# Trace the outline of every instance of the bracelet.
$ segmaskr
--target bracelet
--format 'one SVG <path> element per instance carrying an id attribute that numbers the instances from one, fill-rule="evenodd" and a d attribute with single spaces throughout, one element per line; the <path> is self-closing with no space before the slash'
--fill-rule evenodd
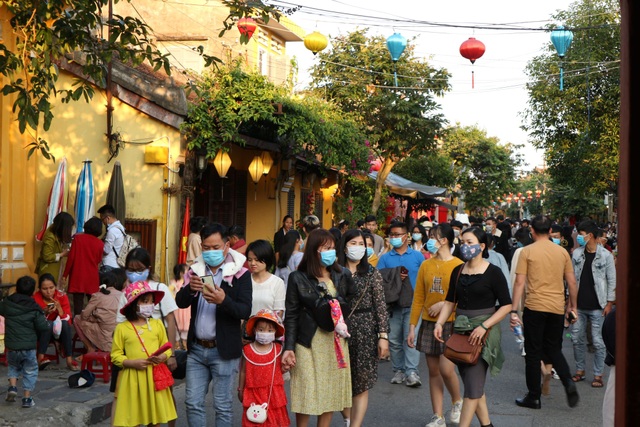
<path id="1" fill-rule="evenodd" d="M 518 311 L 516 310 L 512 310 L 511 309 L 510 314 L 518 314 Z"/>
<path id="2" fill-rule="evenodd" d="M 389 338 L 387 337 L 379 337 L 379 339 L 385 340 L 389 341 Z"/>
<path id="3" fill-rule="evenodd" d="M 443 324 L 441 324 L 437 322 L 436 321 L 435 326 L 439 326 L 438 325 L 442 327 L 443 327 Z"/>
<path id="4" fill-rule="evenodd" d="M 488 331 L 488 328 L 483 324 L 485 323 L 481 323 L 480 326 L 486 331 Z"/>

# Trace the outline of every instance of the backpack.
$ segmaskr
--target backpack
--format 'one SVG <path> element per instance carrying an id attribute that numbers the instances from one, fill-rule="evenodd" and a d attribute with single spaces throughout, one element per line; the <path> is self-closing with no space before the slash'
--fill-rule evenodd
<path id="1" fill-rule="evenodd" d="M 126 258 L 129 252 L 134 249 L 140 246 L 136 239 L 130 235 L 125 233 L 122 229 L 118 228 L 122 232 L 124 237 L 122 247 L 121 245 L 120 253 L 116 252 L 115 248 L 112 248 L 116 257 L 116 262 L 121 268 L 125 268 L 126 264 Z"/>

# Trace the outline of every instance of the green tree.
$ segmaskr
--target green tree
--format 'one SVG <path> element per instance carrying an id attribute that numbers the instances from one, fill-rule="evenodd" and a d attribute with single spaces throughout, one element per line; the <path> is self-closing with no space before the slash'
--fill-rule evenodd
<path id="1" fill-rule="evenodd" d="M 531 81 L 527 85 L 529 96 L 528 106 L 524 113 L 525 123 L 523 127 L 528 133 L 534 146 L 544 149 L 550 177 L 550 195 L 557 195 L 549 205 L 557 215 L 588 214 L 602 199 L 605 192 L 615 192 L 617 187 L 619 144 L 620 83 L 619 79 L 620 37 L 619 29 L 620 19 L 619 3 L 614 0 L 581 0 L 553 16 L 553 20 L 562 23 L 573 32 L 573 41 L 564 60 L 564 91 L 559 91 L 559 60 L 552 44 L 548 43 L 547 52 L 533 59 L 526 68 Z"/>
<path id="2" fill-rule="evenodd" d="M 419 184 L 448 188 L 453 188 L 456 182 L 456 177 L 454 173 L 453 160 L 441 151 L 435 151 L 423 156 L 414 156 L 408 157 L 400 161 L 394 168 L 394 173 Z"/>
<path id="3" fill-rule="evenodd" d="M 507 188 L 513 188 L 515 181 L 515 171 L 520 162 L 519 158 L 515 153 L 516 146 L 509 144 L 501 145 L 496 137 L 489 137 L 485 131 L 473 126 L 461 127 L 457 125 L 448 129 L 446 133 L 447 137 L 441 149 L 454 161 L 454 171 L 460 191 L 464 194 L 465 208 L 472 212 L 480 213 L 482 209 L 491 206 L 491 202 L 501 196 Z"/>
<path id="4" fill-rule="evenodd" d="M 394 65 L 382 36 L 367 36 L 367 29 L 362 29 L 332 39 L 332 50 L 318 54 L 319 64 L 312 68 L 311 91 L 339 105 L 344 111 L 358 115 L 366 130 L 373 151 L 383 162 L 377 178 L 375 195 L 372 204 L 372 212 L 376 213 L 380 205 L 385 179 L 396 163 L 408 156 L 426 153 L 435 147 L 435 139 L 445 122 L 434 97 L 449 90 L 449 75 L 445 69 L 436 69 L 415 56 L 413 43 L 409 43 L 397 64 L 398 86 L 394 85 Z"/>

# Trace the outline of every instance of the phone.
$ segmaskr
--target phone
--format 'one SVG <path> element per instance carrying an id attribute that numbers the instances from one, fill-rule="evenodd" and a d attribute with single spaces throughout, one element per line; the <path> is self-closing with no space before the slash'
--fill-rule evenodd
<path id="1" fill-rule="evenodd" d="M 401 273 L 404 274 L 408 274 L 408 270 L 404 267 L 401 267 Z"/>
<path id="2" fill-rule="evenodd" d="M 213 276 L 208 275 L 206 276 L 200 276 L 201 279 L 204 285 L 205 286 L 207 286 L 212 292 L 215 288 L 215 284 L 213 278 Z"/>
<path id="3" fill-rule="evenodd" d="M 48 303 L 47 306 L 50 310 L 51 309 L 55 307 L 55 303 Z"/>
<path id="4" fill-rule="evenodd" d="M 566 317 L 566 319 L 570 324 L 572 321 L 577 319 L 577 316 L 575 312 L 571 311 Z"/>

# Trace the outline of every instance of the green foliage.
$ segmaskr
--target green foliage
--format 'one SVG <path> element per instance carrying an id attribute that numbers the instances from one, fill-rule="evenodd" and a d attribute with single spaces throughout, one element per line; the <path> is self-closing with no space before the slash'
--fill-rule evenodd
<path id="1" fill-rule="evenodd" d="M 483 208 L 491 206 L 491 201 L 497 199 L 505 190 L 514 186 L 516 167 L 520 164 L 520 160 L 514 153 L 516 147 L 510 144 L 500 145 L 497 138 L 488 136 L 486 132 L 474 126 L 461 127 L 457 125 L 448 129 L 446 139 L 441 149 L 454 161 L 454 170 L 460 190 L 464 194 L 465 208 L 472 212 L 481 212 Z"/>
<path id="2" fill-rule="evenodd" d="M 453 159 L 441 152 L 436 151 L 424 156 L 414 156 L 408 157 L 400 161 L 394 168 L 394 173 L 419 184 L 448 188 L 453 188 L 456 182 L 456 176 L 453 169 Z"/>
<path id="3" fill-rule="evenodd" d="M 350 221 L 350 228 L 355 228 L 358 220 L 364 219 L 368 215 L 372 214 L 371 209 L 376 187 L 375 182 L 367 177 L 348 175 L 341 180 L 338 191 L 334 197 L 333 209 L 334 213 L 334 217 L 337 221 L 344 219 Z M 386 212 L 388 192 L 386 188 L 383 191 L 383 204 L 376 214 L 378 223 L 381 224 L 386 224 Z"/>
<path id="4" fill-rule="evenodd" d="M 150 29 L 140 19 L 115 15 L 105 23 L 112 30 L 108 40 L 101 37 L 98 32 L 102 25 L 101 9 L 107 7 L 109 0 L 74 0 L 72 9 L 68 0 L 50 0 L 45 2 L 32 0 L 7 0 L 0 3 L 14 15 L 9 21 L 16 38 L 16 51 L 10 50 L 5 44 L 0 44 L 0 73 L 8 79 L 1 91 L 4 96 L 15 94 L 13 110 L 17 115 L 20 132 L 32 131 L 37 133 L 40 124 L 44 130 L 48 130 L 54 117 L 51 106 L 51 96 L 59 96 L 64 103 L 82 98 L 88 101 L 95 93 L 91 85 L 91 79 L 104 87 L 107 71 L 107 63 L 114 58 L 137 65 L 146 61 L 157 70 L 162 68 L 169 74 L 169 62 L 166 55 L 161 54 L 150 42 Z M 71 89 L 61 89 L 56 86 L 59 75 L 58 63 L 66 56 L 74 52 L 81 53 L 82 60 L 78 63 L 87 79 L 78 81 Z M 54 160 L 53 156 L 46 156 L 49 152 L 49 145 L 38 137 L 29 147 L 36 148 L 45 158 Z M 37 150 L 29 150 L 29 156 Z"/>
<path id="5" fill-rule="evenodd" d="M 280 143 L 282 152 L 288 155 L 304 155 L 311 163 L 322 163 L 322 168 L 334 167 L 361 170 L 365 167 L 368 150 L 363 144 L 364 135 L 357 121 L 349 114 L 342 113 L 340 109 L 328 102 L 311 96 L 296 98 L 290 96 L 286 87 L 273 84 L 262 75 L 243 71 L 240 60 L 205 74 L 191 88 L 197 97 L 190 106 L 187 118 L 180 129 L 186 134 L 189 150 L 205 149 L 209 158 L 214 158 L 219 149 L 227 150 L 231 144 L 245 145 L 241 134 Z M 276 114 L 276 104 L 282 104 L 283 115 Z"/>
<path id="6" fill-rule="evenodd" d="M 554 21 L 562 23 L 569 28 L 573 28 L 573 42 L 564 60 L 564 91 L 559 90 L 559 60 L 551 43 L 547 47 L 548 52 L 532 60 L 527 66 L 529 103 L 524 115 L 526 122 L 524 127 L 536 147 L 544 149 L 552 186 L 549 193 L 556 195 L 545 208 L 553 209 L 551 215 L 558 216 L 588 213 L 601 202 L 605 192 L 616 192 L 618 175 L 620 95 L 619 87 L 620 33 L 620 17 L 619 2 L 612 0 L 581 0 L 554 16 Z"/>

